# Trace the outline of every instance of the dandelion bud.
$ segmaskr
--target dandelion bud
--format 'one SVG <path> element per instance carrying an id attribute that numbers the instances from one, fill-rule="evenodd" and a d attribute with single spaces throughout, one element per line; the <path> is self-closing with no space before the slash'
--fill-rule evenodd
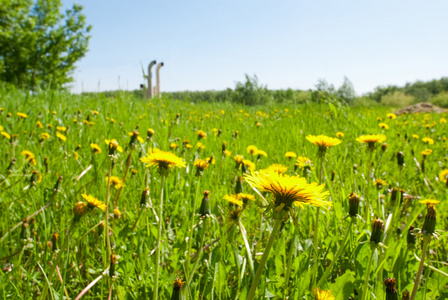
<path id="1" fill-rule="evenodd" d="M 141 206 L 146 206 L 146 205 L 149 200 L 150 195 L 150 191 L 148 188 L 146 189 L 142 192 L 140 203 Z"/>
<path id="2" fill-rule="evenodd" d="M 207 190 L 206 189 L 203 193 L 204 197 L 203 197 L 200 209 L 200 212 L 199 212 L 202 217 L 206 216 L 211 214 L 211 212 L 209 200 L 209 191 Z"/>
<path id="3" fill-rule="evenodd" d="M 110 277 L 113 277 L 115 274 L 115 265 L 117 262 L 117 258 L 116 254 L 112 253 L 110 257 L 110 264 L 109 273 Z"/>
<path id="4" fill-rule="evenodd" d="M 139 135 L 139 132 L 137 130 L 133 130 L 129 144 L 132 147 L 136 145 Z"/>
<path id="5" fill-rule="evenodd" d="M 353 166 L 353 171 L 356 173 L 358 166 L 359 165 L 355 164 Z"/>
<path id="6" fill-rule="evenodd" d="M 386 300 L 398 300 L 398 294 L 395 288 L 395 284 L 396 282 L 395 278 L 386 278 L 386 279 L 384 282 L 384 283 L 386 287 Z"/>
<path id="7" fill-rule="evenodd" d="M 36 185 L 39 180 L 39 173 L 35 170 L 33 170 L 32 173 L 30 180 L 30 184 L 34 186 L 35 185 Z"/>
<path id="8" fill-rule="evenodd" d="M 399 167 L 403 167 L 404 165 L 404 156 L 402 151 L 398 151 L 400 152 L 397 152 L 397 163 Z"/>
<path id="9" fill-rule="evenodd" d="M 114 217 L 115 219 L 119 219 L 121 217 L 121 213 L 118 208 L 117 208 L 113 210 Z"/>
<path id="10" fill-rule="evenodd" d="M 331 179 L 330 179 L 332 183 L 334 181 L 335 175 L 335 171 L 332 171 L 331 175 Z"/>
<path id="11" fill-rule="evenodd" d="M 147 132 L 147 140 L 150 140 L 153 135 L 154 135 L 155 131 L 152 129 L 148 129 Z"/>
<path id="12" fill-rule="evenodd" d="M 370 242 L 377 244 L 381 241 L 381 239 L 384 229 L 384 222 L 380 219 L 377 217 L 374 218 L 372 225 L 372 231 L 370 239 Z"/>
<path id="13" fill-rule="evenodd" d="M 394 187 L 392 190 L 390 200 L 392 206 L 396 205 L 395 204 L 395 202 L 397 198 L 398 192 L 398 188 Z"/>
<path id="14" fill-rule="evenodd" d="M 359 195 L 356 194 L 352 192 L 349 196 L 349 214 L 351 217 L 355 217 L 358 213 L 360 199 Z"/>
<path id="15" fill-rule="evenodd" d="M 62 175 L 60 176 L 59 177 L 53 189 L 53 190 L 55 193 L 59 193 L 60 191 L 60 185 L 62 181 L 63 177 Z"/>
<path id="16" fill-rule="evenodd" d="M 424 174 L 425 171 L 425 158 L 422 158 L 421 165 L 421 169 Z"/>
<path id="17" fill-rule="evenodd" d="M 242 176 L 238 176 L 235 189 L 235 194 L 238 195 L 239 193 L 243 193 L 243 178 Z"/>
<path id="18" fill-rule="evenodd" d="M 436 220 L 436 209 L 434 204 L 429 204 L 427 208 L 427 214 L 426 214 L 424 223 L 422 229 L 422 233 L 425 235 L 431 235 L 433 234 L 435 230 Z"/>
<path id="19" fill-rule="evenodd" d="M 217 137 L 220 137 L 222 133 L 222 129 L 219 129 L 217 135 Z"/>
<path id="20" fill-rule="evenodd" d="M 44 157 L 44 162 L 46 173 L 48 173 L 49 165 L 48 161 L 48 157 Z"/>
<path id="21" fill-rule="evenodd" d="M 238 133 L 240 132 L 236 131 L 235 131 L 232 136 L 235 140 L 238 136 Z"/>
<path id="22" fill-rule="evenodd" d="M 381 146 L 381 149 L 384 153 L 387 149 L 387 145 L 388 147 L 387 143 L 383 143 Z"/>
<path id="23" fill-rule="evenodd" d="M 402 300 L 409 300 L 410 296 L 410 292 L 407 290 L 405 290 L 402 295 Z"/>
<path id="24" fill-rule="evenodd" d="M 76 203 L 73 210 L 74 212 L 74 221 L 78 221 L 87 211 L 87 204 L 84 202 L 81 201 Z"/>
<path id="25" fill-rule="evenodd" d="M 410 227 L 407 233 L 407 244 L 409 248 L 414 248 L 416 243 L 416 236 L 412 234 L 412 233 L 415 228 L 413 225 L 410 225 Z"/>
<path id="26" fill-rule="evenodd" d="M 226 141 L 223 141 L 222 146 L 222 153 L 224 153 L 225 152 L 227 148 L 226 149 L 227 145 Z"/>
<path id="27" fill-rule="evenodd" d="M 103 232 L 105 227 L 104 222 L 105 221 L 101 221 L 98 226 L 98 236 L 101 236 Z"/>
<path id="28" fill-rule="evenodd" d="M 177 278 L 174 282 L 173 288 L 173 292 L 172 295 L 171 300 L 183 300 L 182 291 L 183 286 L 185 283 L 185 281 L 183 281 L 179 278 Z"/>
<path id="29" fill-rule="evenodd" d="M 30 235 L 30 231 L 28 221 L 27 219 L 24 219 L 22 226 L 22 230 L 20 236 L 21 239 L 27 239 Z"/>
<path id="30" fill-rule="evenodd" d="M 116 152 L 116 150 L 117 150 L 119 146 L 118 142 L 114 139 L 112 139 L 111 141 L 110 139 L 109 146 L 109 155 L 113 156 Z"/>
<path id="31" fill-rule="evenodd" d="M 7 171 L 8 173 L 12 173 L 13 172 L 13 168 L 16 163 L 16 158 L 13 158 L 10 163 L 8 167 L 7 166 Z"/>
<path id="32" fill-rule="evenodd" d="M 57 232 L 52 235 L 52 251 L 57 251 L 58 249 L 58 239 L 59 235 Z"/>

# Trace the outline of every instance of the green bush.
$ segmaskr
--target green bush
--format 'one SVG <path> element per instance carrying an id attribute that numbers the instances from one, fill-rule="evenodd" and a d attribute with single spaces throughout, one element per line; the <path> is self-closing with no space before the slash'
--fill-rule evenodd
<path id="1" fill-rule="evenodd" d="M 432 97 L 429 101 L 430 102 L 435 105 L 438 106 L 446 108 L 448 108 L 448 92 L 442 92 Z"/>
<path id="2" fill-rule="evenodd" d="M 410 105 L 414 103 L 415 102 L 415 98 L 414 97 L 410 95 L 406 95 L 405 93 L 398 91 L 393 92 L 395 93 L 383 95 L 381 98 L 381 103 L 388 106 L 400 107 Z"/>

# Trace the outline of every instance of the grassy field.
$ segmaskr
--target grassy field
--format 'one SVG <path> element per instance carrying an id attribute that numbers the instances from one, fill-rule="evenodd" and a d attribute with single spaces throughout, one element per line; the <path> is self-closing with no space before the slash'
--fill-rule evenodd
<path id="1" fill-rule="evenodd" d="M 32 96 L 17 92 L 3 92 L 1 96 L 0 135 L 0 295 L 5 299 L 79 299 L 151 299 L 248 299 L 251 287 L 256 291 L 254 299 L 323 299 L 327 290 L 337 299 L 400 299 L 405 290 L 412 291 L 416 287 L 415 299 L 444 299 L 448 298 L 447 207 L 447 115 L 428 114 L 393 116 L 391 107 L 357 108 L 334 104 L 308 104 L 281 106 L 248 107 L 222 103 L 193 104 L 163 99 L 144 101 L 125 96 L 106 98 L 99 96 L 81 96 L 50 92 Z M 248 183 L 254 174 L 274 174 L 264 170 L 274 164 L 284 165 L 270 168 L 284 173 L 278 177 L 304 183 L 297 176 L 304 176 L 310 188 L 319 193 L 310 183 L 325 184 L 323 200 L 330 202 L 319 208 L 314 205 L 279 205 L 282 195 L 276 195 Z M 172 152 L 182 160 L 167 173 L 156 167 L 147 167 L 143 161 L 158 153 L 158 149 Z M 307 140 L 307 135 L 337 137 L 342 143 L 322 149 Z M 371 145 L 355 140 L 365 134 L 384 135 L 387 139 Z M 122 149 L 109 150 L 105 140 L 116 140 Z M 254 196 L 239 206 L 241 198 L 231 196 L 240 193 Z M 434 207 L 420 202 L 426 199 L 437 199 L 435 220 Z M 202 163 L 203 172 L 197 172 L 196 159 L 206 159 L 210 164 Z M 267 156 L 247 150 L 252 145 L 264 151 Z M 235 155 L 243 155 L 245 160 L 239 165 Z M 290 151 L 302 159 L 284 155 Z M 419 268 L 421 257 L 425 256 L 423 266 Z"/>

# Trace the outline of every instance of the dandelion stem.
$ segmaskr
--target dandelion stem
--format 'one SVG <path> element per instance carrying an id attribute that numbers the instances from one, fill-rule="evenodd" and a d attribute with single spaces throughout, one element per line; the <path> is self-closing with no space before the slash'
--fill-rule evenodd
<path id="1" fill-rule="evenodd" d="M 198 256 L 193 266 L 193 268 L 189 276 L 187 284 L 189 287 L 194 275 L 194 274 L 197 268 L 203 249 L 202 251 L 204 241 L 205 233 L 207 229 L 208 222 L 208 218 L 206 217 L 205 217 L 203 225 L 201 238 L 200 243 L 198 250 Z"/>
<path id="2" fill-rule="evenodd" d="M 187 246 L 186 268 L 186 269 L 188 273 L 191 259 L 190 257 L 191 247 L 191 241 L 193 237 L 193 233 L 194 229 L 193 229 L 195 209 L 196 209 L 197 199 L 199 192 L 200 185 L 200 181 L 201 177 L 198 177 L 195 194 L 193 201 L 191 216 L 190 220 L 188 237 Z"/>
<path id="3" fill-rule="evenodd" d="M 345 233 L 345 235 L 342 243 L 341 244 L 330 265 L 326 270 L 324 274 L 321 277 L 317 285 L 317 287 L 319 287 L 320 288 L 324 281 L 329 275 L 333 268 L 335 263 L 339 257 L 342 253 L 345 248 L 344 246 L 345 246 L 349 234 L 348 234 L 351 229 L 353 225 L 353 218 L 351 218 L 350 224 Z"/>
<path id="4" fill-rule="evenodd" d="M 111 164 L 109 169 L 108 176 L 107 188 L 106 195 L 106 204 L 105 223 L 105 230 L 106 240 L 108 252 L 108 257 L 110 257 L 111 253 L 111 246 L 109 232 L 109 226 L 108 222 L 109 212 L 109 205 L 110 191 L 110 187 L 111 175 L 114 162 L 111 159 Z"/>
<path id="5" fill-rule="evenodd" d="M 255 296 L 259 281 L 261 277 L 263 270 L 268 258 L 270 250 L 273 244 L 282 222 L 282 216 L 278 217 L 275 222 L 267 244 L 262 257 L 250 289 L 249 293 L 247 297 L 248 300 L 252 300 Z"/>
<path id="6" fill-rule="evenodd" d="M 313 241 L 314 251 L 314 258 L 313 275 L 317 276 L 318 266 L 318 250 L 319 236 L 318 238 L 319 232 L 319 223 L 320 207 L 317 207 L 316 212 L 316 218 L 314 226 L 314 237 Z M 319 184 L 319 185 L 322 184 L 323 166 L 323 162 L 324 154 L 320 153 L 319 158 L 320 156 Z M 311 281 L 313 284 L 315 281 L 316 277 L 314 277 Z"/>
<path id="7" fill-rule="evenodd" d="M 156 254 L 155 275 L 154 285 L 153 300 L 159 299 L 158 298 L 158 284 L 159 274 L 160 260 L 161 242 L 160 244 L 162 234 L 163 216 L 163 195 L 166 176 L 161 176 L 161 185 L 160 198 L 159 213 L 158 232 L 156 248 Z"/>
<path id="8" fill-rule="evenodd" d="M 423 243 L 422 256 L 420 262 L 418 271 L 416 277 L 410 300 L 414 300 L 414 299 L 416 295 L 419 284 L 420 278 L 423 270 L 427 247 L 429 243 L 431 236 L 429 235 L 424 235 L 423 238 Z"/>
<path id="9" fill-rule="evenodd" d="M 371 253 L 369 261 L 367 267 L 366 271 L 365 278 L 362 291 L 363 291 L 363 293 L 361 299 L 362 300 L 366 299 L 366 296 L 369 291 L 367 288 L 368 283 L 370 275 L 370 271 L 374 255 L 375 250 L 377 246 L 376 243 L 375 245 L 371 245 Z"/>
<path id="10" fill-rule="evenodd" d="M 366 178 L 367 184 L 366 193 L 365 198 L 366 196 L 366 224 L 370 224 L 371 223 L 370 218 L 370 208 L 369 191 L 371 182 L 370 178 L 371 170 L 371 163 L 373 154 L 373 150 L 369 150 L 369 156 L 367 170 Z"/>

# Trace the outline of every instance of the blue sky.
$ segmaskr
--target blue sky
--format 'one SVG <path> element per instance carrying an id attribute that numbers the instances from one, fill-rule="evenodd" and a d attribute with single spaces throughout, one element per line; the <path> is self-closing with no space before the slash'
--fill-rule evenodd
<path id="1" fill-rule="evenodd" d="M 428 80 L 448 75 L 448 17 L 448 1 L 361 1 L 227 0 L 148 1 L 138 0 L 120 1 L 112 0 L 62 0 L 64 9 L 69 8 L 74 2 L 83 5 L 88 24 L 93 26 L 88 54 L 78 63 L 74 75 L 73 92 L 102 90 L 138 89 L 143 80 L 140 61 L 147 70 L 148 63 L 154 59 L 165 64 L 161 71 L 161 91 L 204 90 L 234 88 L 236 81 L 244 81 L 244 74 L 252 75 L 256 74 L 260 82 L 272 89 L 311 89 L 321 77 L 339 88 L 345 76 L 350 79 L 359 95 L 373 90 L 376 86 L 393 84 L 400 85 L 418 80 Z"/>

